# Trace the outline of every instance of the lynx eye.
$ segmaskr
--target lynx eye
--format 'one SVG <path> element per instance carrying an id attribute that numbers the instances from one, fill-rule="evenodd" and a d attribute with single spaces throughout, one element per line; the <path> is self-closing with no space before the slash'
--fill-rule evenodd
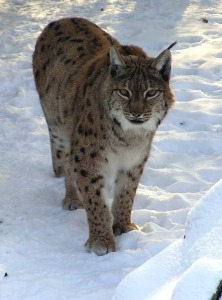
<path id="1" fill-rule="evenodd" d="M 144 95 L 145 99 L 148 99 L 146 100 L 156 98 L 160 93 L 160 91 L 156 90 L 149 90 L 145 92 Z"/>
<path id="2" fill-rule="evenodd" d="M 121 96 L 126 99 L 129 99 L 130 97 L 130 92 L 126 89 L 120 89 L 116 91 L 118 92 L 117 93 Z"/>

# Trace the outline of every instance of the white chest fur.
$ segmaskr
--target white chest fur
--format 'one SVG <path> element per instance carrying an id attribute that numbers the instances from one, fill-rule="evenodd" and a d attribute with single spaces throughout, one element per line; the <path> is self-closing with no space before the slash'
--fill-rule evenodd
<path id="1" fill-rule="evenodd" d="M 140 164 L 143 160 L 146 154 L 146 148 L 147 148 L 145 144 L 140 145 L 132 147 L 133 148 L 122 148 L 120 149 L 115 153 L 111 151 L 109 152 L 107 157 L 108 161 L 108 163 L 106 171 L 106 179 L 108 183 L 109 184 L 114 182 L 119 171 L 123 170 L 128 171 L 132 170 L 132 169 Z"/>

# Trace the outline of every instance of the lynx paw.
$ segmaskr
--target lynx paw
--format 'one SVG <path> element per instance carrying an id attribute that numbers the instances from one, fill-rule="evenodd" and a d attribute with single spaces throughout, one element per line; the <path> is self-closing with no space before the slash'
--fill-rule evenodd
<path id="1" fill-rule="evenodd" d="M 109 240 L 102 237 L 92 237 L 90 238 L 89 238 L 85 245 L 87 251 L 91 252 L 95 252 L 98 256 L 104 255 L 110 252 L 115 252 L 115 242 L 114 237 L 109 239 Z"/>
<path id="2" fill-rule="evenodd" d="M 138 226 L 134 223 L 129 223 L 131 224 L 114 224 L 113 227 L 113 233 L 116 235 L 121 235 L 122 233 L 126 233 L 133 230 L 139 230 Z"/>
<path id="3" fill-rule="evenodd" d="M 63 209 L 72 211 L 73 210 L 80 209 L 84 208 L 84 206 L 81 200 L 77 199 L 69 198 L 70 197 L 65 197 L 62 202 L 62 205 Z"/>

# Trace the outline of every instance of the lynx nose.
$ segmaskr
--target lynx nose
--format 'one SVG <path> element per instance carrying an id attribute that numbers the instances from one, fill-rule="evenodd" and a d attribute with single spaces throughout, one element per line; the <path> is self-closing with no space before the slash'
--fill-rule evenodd
<path id="1" fill-rule="evenodd" d="M 138 112 L 132 112 L 131 115 L 135 118 L 141 118 L 139 117 L 143 114 L 142 113 Z"/>

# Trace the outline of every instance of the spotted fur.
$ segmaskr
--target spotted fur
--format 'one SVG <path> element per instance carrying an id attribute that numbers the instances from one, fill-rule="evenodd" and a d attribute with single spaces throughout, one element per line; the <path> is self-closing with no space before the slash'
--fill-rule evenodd
<path id="1" fill-rule="evenodd" d="M 148 57 L 142 49 L 136 46 L 123 46 L 119 42 L 97 26 L 87 20 L 78 18 L 68 18 L 50 23 L 38 38 L 33 56 L 33 69 L 36 86 L 48 126 L 50 137 L 53 167 L 56 176 L 65 175 L 66 194 L 63 203 L 63 208 L 72 210 L 85 207 L 89 226 L 89 238 L 86 244 L 87 249 L 101 255 L 115 250 L 115 243 L 114 234 L 119 234 L 138 228 L 135 224 L 131 222 L 131 212 L 136 189 L 145 164 L 148 158 L 153 137 L 158 126 L 174 102 L 174 97 L 169 84 L 171 61 L 170 47 L 162 52 L 157 58 Z M 106 190 L 108 181 L 114 182 L 114 198 L 111 212 L 106 199 Z"/>

